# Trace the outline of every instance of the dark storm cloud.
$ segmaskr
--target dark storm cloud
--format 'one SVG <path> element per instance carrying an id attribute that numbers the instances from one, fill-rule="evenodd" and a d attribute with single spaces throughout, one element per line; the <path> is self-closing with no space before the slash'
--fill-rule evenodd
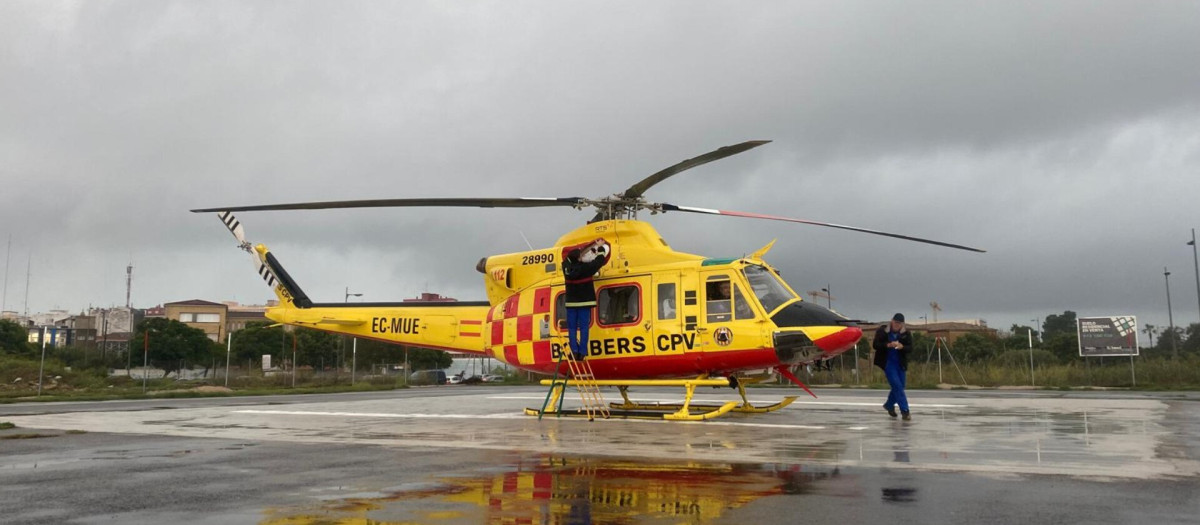
<path id="1" fill-rule="evenodd" d="M 1066 309 L 1162 317 L 1161 266 L 1170 265 L 1186 278 L 1186 230 L 1199 222 L 1192 208 L 1200 159 L 1200 63 L 1200 4 L 1174 2 L 837 3 L 743 2 L 420 4 L 185 2 L 9 3 L 0 6 L 0 221 L 15 244 L 7 306 L 23 291 L 24 253 L 34 252 L 31 310 L 123 301 L 123 268 L 132 255 L 136 268 L 135 297 L 138 306 L 192 297 L 259 302 L 269 295 L 215 218 L 186 213 L 187 208 L 290 201 L 427 196 L 604 196 L 679 160 L 746 139 L 775 139 L 773 144 L 686 173 L 651 190 L 649 197 L 679 204 L 763 212 L 864 226 L 988 248 L 980 255 L 802 226 L 672 214 L 653 219 L 668 241 L 681 250 L 717 255 L 742 254 L 780 237 L 770 257 L 800 291 L 833 285 L 839 308 L 856 317 L 879 318 L 938 300 L 949 317 L 987 317 L 996 326 Z M 590 215 L 569 210 L 435 210 L 409 209 L 241 214 L 252 238 L 272 247 L 311 295 L 333 300 L 349 286 L 382 300 L 429 289 L 469 299 L 482 296 L 473 264 L 480 256 L 524 249 L 522 234 L 543 247 Z"/>

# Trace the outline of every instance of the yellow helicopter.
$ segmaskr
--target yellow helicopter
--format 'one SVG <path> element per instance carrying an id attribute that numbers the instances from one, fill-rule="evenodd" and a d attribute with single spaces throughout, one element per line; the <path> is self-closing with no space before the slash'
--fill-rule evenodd
<path id="1" fill-rule="evenodd" d="M 196 209 L 192 212 L 216 212 L 244 250 L 252 254 L 257 271 L 279 298 L 279 306 L 268 309 L 265 316 L 277 322 L 406 345 L 489 356 L 520 369 L 567 379 L 543 381 L 552 388 L 542 409 L 527 409 L 528 413 L 567 415 L 559 409 L 566 385 L 589 387 L 618 386 L 624 402 L 596 408 L 603 417 L 647 417 L 681 420 L 708 420 L 730 412 L 759 413 L 777 410 L 796 400 L 792 395 L 773 405 L 755 407 L 746 398 L 744 385 L 767 380 L 772 369 L 813 394 L 791 371 L 794 367 L 826 361 L 852 348 L 862 335 L 854 320 L 800 297 L 763 258 L 775 241 L 742 258 L 718 259 L 674 251 L 650 224 L 636 219 L 639 212 L 681 212 L 793 222 L 855 231 L 983 253 L 982 249 L 833 223 L 646 201 L 645 191 L 677 173 L 769 143 L 759 140 L 727 146 L 663 169 L 620 193 L 600 198 L 417 198 L 317 202 Z M 506 208 L 561 207 L 597 210 L 591 221 L 563 235 L 551 248 L 484 257 L 475 267 L 483 275 L 487 301 L 436 303 L 314 303 L 263 244 L 251 245 L 233 211 L 304 210 L 371 207 L 461 207 Z M 592 315 L 586 360 L 574 360 L 567 344 L 563 260 L 569 250 L 599 242 L 609 245 L 609 259 L 595 278 L 597 305 Z M 683 404 L 649 404 L 630 401 L 627 392 L 630 386 L 680 386 L 686 388 Z M 710 406 L 691 403 L 696 386 L 736 387 L 742 399 Z"/>

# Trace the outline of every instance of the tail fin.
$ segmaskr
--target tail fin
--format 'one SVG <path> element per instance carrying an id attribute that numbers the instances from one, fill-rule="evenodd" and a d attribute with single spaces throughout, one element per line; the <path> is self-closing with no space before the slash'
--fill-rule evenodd
<path id="1" fill-rule="evenodd" d="M 261 261 L 259 272 L 273 289 L 283 305 L 290 303 L 300 308 L 308 308 L 312 306 L 312 302 L 264 245 L 260 244 L 253 248 Z"/>
<path id="2" fill-rule="evenodd" d="M 251 254 L 257 271 L 267 284 L 276 294 L 282 305 L 303 308 L 308 308 L 312 306 L 312 302 L 263 244 L 253 246 L 246 240 L 241 223 L 229 211 L 217 212 L 219 218 L 239 243 L 239 248 Z"/>

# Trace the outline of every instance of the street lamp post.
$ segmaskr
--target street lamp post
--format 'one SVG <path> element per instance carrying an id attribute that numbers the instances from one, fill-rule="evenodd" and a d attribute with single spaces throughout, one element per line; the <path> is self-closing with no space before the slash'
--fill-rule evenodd
<path id="1" fill-rule="evenodd" d="M 350 293 L 347 285 L 345 289 L 344 298 L 344 302 L 348 303 L 349 297 L 361 297 L 363 293 Z M 341 364 L 344 364 L 344 336 L 340 338 L 341 348 L 341 353 L 340 360 Z M 352 385 L 354 382 L 354 372 L 353 368 L 356 362 L 352 364 Z M 356 354 L 356 338 L 353 338 L 353 343 L 355 352 Z"/>
<path id="2" fill-rule="evenodd" d="M 831 303 L 832 299 L 831 290 L 831 285 L 827 283 L 827 287 L 821 289 L 826 293 L 827 301 L 827 308 L 832 309 Z"/>
<path id="3" fill-rule="evenodd" d="M 1200 305 L 1200 260 L 1197 259 L 1197 246 L 1196 242 L 1195 229 L 1191 229 L 1192 235 L 1192 240 L 1186 244 L 1193 247 L 1194 270 L 1196 275 L 1197 297 L 1199 307 Z"/>
<path id="4" fill-rule="evenodd" d="M 46 334 L 47 328 L 44 326 L 39 329 L 41 342 L 41 359 L 39 367 L 38 386 L 38 396 L 42 395 L 44 368 L 46 341 Z"/>
<path id="5" fill-rule="evenodd" d="M 229 381 L 230 362 L 231 352 L 231 341 L 232 333 L 228 331 L 227 336 L 227 358 L 225 376 L 225 386 L 228 387 Z"/>
<path id="6" fill-rule="evenodd" d="M 1034 363 L 1032 343 L 1032 328 L 1029 328 L 1028 333 L 1028 342 L 1030 357 L 1031 386 L 1036 386 L 1035 382 L 1034 367 Z"/>
<path id="7" fill-rule="evenodd" d="M 1171 340 L 1172 345 L 1173 359 L 1177 359 L 1178 357 L 1177 344 L 1174 330 L 1172 309 L 1170 296 L 1169 279 L 1170 272 L 1164 266 L 1164 276 L 1166 288 L 1167 304 L 1168 308 L 1169 322 L 1168 334 Z"/>
<path id="8" fill-rule="evenodd" d="M 144 333 L 144 359 L 142 375 L 143 375 L 143 383 L 142 388 L 143 394 L 147 391 L 148 361 L 148 344 L 150 331 L 148 327 Z"/>

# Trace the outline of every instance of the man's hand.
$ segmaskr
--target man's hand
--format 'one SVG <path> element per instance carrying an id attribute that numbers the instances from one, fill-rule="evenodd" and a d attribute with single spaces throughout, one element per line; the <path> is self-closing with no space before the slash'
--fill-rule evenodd
<path id="1" fill-rule="evenodd" d="M 590 248 L 595 254 L 602 256 L 606 256 L 610 249 L 609 244 L 602 237 L 593 242 L 592 246 Z"/>

